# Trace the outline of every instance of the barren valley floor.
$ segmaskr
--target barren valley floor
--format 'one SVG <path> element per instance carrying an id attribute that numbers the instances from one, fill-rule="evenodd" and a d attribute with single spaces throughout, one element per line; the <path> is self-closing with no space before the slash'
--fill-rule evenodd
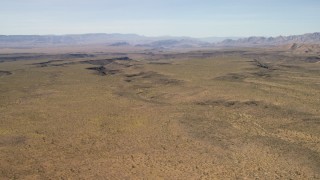
<path id="1" fill-rule="evenodd" d="M 167 52 L 152 52 L 69 54 L 0 54 L 0 179 L 193 179 L 252 179 L 256 178 L 269 179 L 320 179 L 320 62 L 316 57 L 290 54 L 285 52 L 264 52 L 253 50 L 220 51 Z"/>

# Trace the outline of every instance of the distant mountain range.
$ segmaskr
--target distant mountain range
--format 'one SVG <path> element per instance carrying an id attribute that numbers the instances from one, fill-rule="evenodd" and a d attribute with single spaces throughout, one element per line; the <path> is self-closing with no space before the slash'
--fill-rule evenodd
<path id="1" fill-rule="evenodd" d="M 246 38 L 232 37 L 213 37 L 203 38 L 181 37 L 168 36 L 158 37 L 150 37 L 133 34 L 103 34 L 105 33 L 91 34 L 65 35 L 0 35 L 0 47 L 3 48 L 7 47 L 11 48 L 28 47 L 60 46 L 83 45 L 98 44 L 108 46 L 131 46 L 151 48 L 182 48 L 205 47 L 244 47 L 267 46 L 292 45 L 293 43 L 302 44 L 320 44 L 320 33 L 316 32 L 317 33 L 310 33 L 301 35 L 270 37 L 250 37 Z"/>
<path id="2" fill-rule="evenodd" d="M 300 35 L 287 36 L 269 37 L 255 37 L 241 38 L 236 40 L 228 39 L 227 39 L 215 45 L 222 46 L 245 46 L 249 47 L 256 46 L 277 46 L 281 45 L 294 44 L 294 43 L 299 44 L 320 44 L 320 32 L 315 32 L 317 33 L 311 33 Z"/>
<path id="3" fill-rule="evenodd" d="M 139 46 L 142 47 L 161 48 L 190 48 L 201 47 L 205 47 L 212 46 L 212 44 L 208 42 L 201 41 L 197 39 L 193 38 L 188 38 L 184 39 L 172 39 L 160 40 L 145 44 L 139 44 L 135 46 Z"/>
<path id="4" fill-rule="evenodd" d="M 135 34 L 108 34 L 101 33 L 97 34 L 87 34 L 65 35 L 0 35 L 0 47 L 13 47 L 17 48 L 22 47 L 33 47 L 56 46 L 86 45 L 96 44 L 116 47 L 125 46 L 135 46 L 139 47 L 160 48 L 176 48 L 197 47 L 212 46 L 214 42 L 218 42 L 225 39 L 230 39 L 230 37 L 216 37 L 202 38 L 180 37 L 169 36 L 155 37 L 151 37 L 143 36 Z M 233 39 L 238 39 L 234 37 Z"/>
<path id="5" fill-rule="evenodd" d="M 101 33 L 99 34 L 88 34 L 66 35 L 0 35 L 0 46 L 6 45 L 10 46 L 11 45 L 18 45 L 23 46 L 27 45 L 31 46 L 54 45 L 70 45 L 93 44 L 112 44 L 120 42 L 136 43 L 145 42 L 149 42 L 147 37 L 134 34 L 105 34 Z"/>

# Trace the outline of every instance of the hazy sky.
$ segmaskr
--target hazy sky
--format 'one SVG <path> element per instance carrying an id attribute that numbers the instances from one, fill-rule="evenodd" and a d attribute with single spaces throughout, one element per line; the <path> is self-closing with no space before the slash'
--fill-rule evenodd
<path id="1" fill-rule="evenodd" d="M 258 35 L 271 36 L 297 34 L 320 31 L 320 0 L 0 0 L 0 34 L 67 34 L 90 33 L 133 33 L 151 36 L 171 35 L 178 36 L 192 36 L 196 37 L 217 36 L 245 36 Z"/>

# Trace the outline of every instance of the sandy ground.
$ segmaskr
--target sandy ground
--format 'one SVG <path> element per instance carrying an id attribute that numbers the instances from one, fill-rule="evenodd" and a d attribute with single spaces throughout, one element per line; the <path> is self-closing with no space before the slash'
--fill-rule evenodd
<path id="1" fill-rule="evenodd" d="M 222 53 L 205 54 L 189 53 L 165 55 L 128 54 L 131 60 L 114 60 L 107 55 L 49 62 L 48 59 L 10 61 L 0 63 L 0 112 L 0 179 L 319 179 L 320 169 L 320 71 L 320 64 L 272 54 L 250 56 L 237 53 L 228 54 Z M 104 66 L 103 73 L 88 68 Z M 84 61 L 99 60 L 92 63 Z"/>

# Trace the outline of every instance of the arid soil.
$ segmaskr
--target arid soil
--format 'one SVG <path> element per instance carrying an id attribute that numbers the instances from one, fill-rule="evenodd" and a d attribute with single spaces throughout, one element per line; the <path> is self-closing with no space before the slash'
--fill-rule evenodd
<path id="1" fill-rule="evenodd" d="M 150 52 L 106 53 L 26 54 L 0 54 L 0 179 L 320 179 L 320 61 L 318 56 L 297 55 L 284 52 L 241 49 L 235 50 L 177 52 Z"/>

